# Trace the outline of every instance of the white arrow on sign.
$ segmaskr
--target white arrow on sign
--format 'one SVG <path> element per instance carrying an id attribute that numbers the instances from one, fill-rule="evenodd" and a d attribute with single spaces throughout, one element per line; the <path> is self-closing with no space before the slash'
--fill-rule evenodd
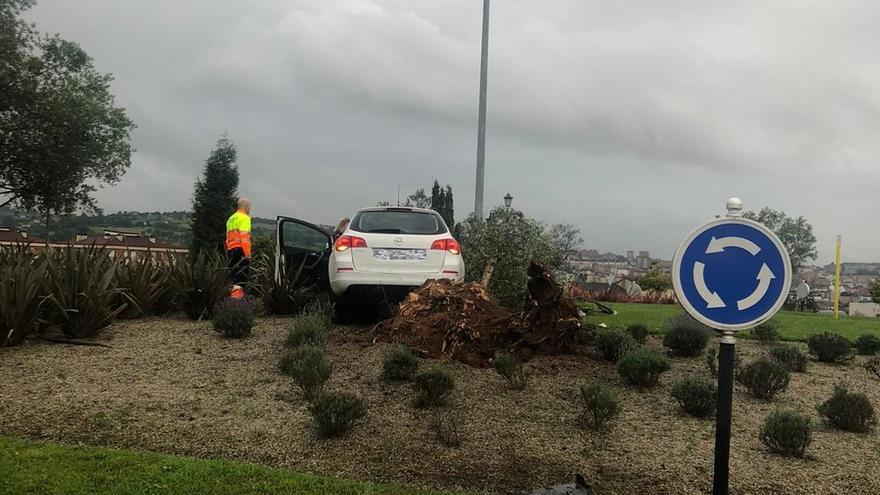
<path id="1" fill-rule="evenodd" d="M 719 253 L 728 247 L 737 247 L 746 250 L 752 255 L 756 255 L 761 251 L 760 247 L 751 241 L 740 237 L 726 237 L 719 239 L 712 237 L 706 251 L 706 254 Z"/>
<path id="2" fill-rule="evenodd" d="M 742 311 L 751 307 L 758 303 L 766 294 L 770 286 L 771 280 L 775 279 L 776 277 L 765 262 L 759 272 L 757 279 L 759 282 L 757 287 L 753 293 L 745 298 L 737 302 L 738 309 Z"/>
<path id="3" fill-rule="evenodd" d="M 707 304 L 707 309 L 722 308 L 726 307 L 726 305 L 719 295 L 708 288 L 704 277 L 705 265 L 700 262 L 695 262 L 693 277 L 695 285 L 699 294 Z"/>

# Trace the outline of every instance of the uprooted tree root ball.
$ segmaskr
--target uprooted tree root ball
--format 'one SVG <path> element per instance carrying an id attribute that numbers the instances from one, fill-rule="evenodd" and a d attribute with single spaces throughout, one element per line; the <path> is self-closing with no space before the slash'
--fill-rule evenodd
<path id="1" fill-rule="evenodd" d="M 529 268 L 528 295 L 522 313 L 511 313 L 491 296 L 482 285 L 475 283 L 454 283 L 449 280 L 430 280 L 408 295 L 400 305 L 395 317 L 377 325 L 377 339 L 402 343 L 425 356 L 456 360 L 472 366 L 488 366 L 497 351 L 509 351 L 526 360 L 535 354 L 552 354 L 570 352 L 576 331 L 580 328 L 581 315 L 575 303 L 565 295 L 548 270 L 534 262 Z"/>

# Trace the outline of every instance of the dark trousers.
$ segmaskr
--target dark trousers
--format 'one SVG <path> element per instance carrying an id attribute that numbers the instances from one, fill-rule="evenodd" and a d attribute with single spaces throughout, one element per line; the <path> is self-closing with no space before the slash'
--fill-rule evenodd
<path id="1" fill-rule="evenodd" d="M 227 252 L 231 277 L 233 284 L 238 285 L 245 288 L 249 277 L 250 267 L 250 259 L 245 257 L 243 249 L 239 248 L 235 248 Z"/>

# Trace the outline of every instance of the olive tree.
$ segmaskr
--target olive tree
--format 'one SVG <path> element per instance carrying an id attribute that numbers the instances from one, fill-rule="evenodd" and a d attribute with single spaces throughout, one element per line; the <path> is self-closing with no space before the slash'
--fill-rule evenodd
<path id="1" fill-rule="evenodd" d="M 772 230 L 781 240 L 789 254 L 793 271 L 796 271 L 810 261 L 817 258 L 816 241 L 812 226 L 803 216 L 796 218 L 789 217 L 783 212 L 764 207 L 758 213 L 750 211 L 745 213 L 743 217 L 759 222 Z"/>
<path id="2" fill-rule="evenodd" d="M 564 259 L 566 250 L 570 248 L 570 239 L 578 237 L 576 230 L 569 226 L 565 228 L 546 228 L 542 223 L 527 217 L 520 211 L 505 207 L 497 207 L 482 221 L 473 214 L 457 225 L 456 231 L 462 246 L 468 281 L 479 281 L 482 277 L 484 269 L 491 259 L 496 259 L 494 272 L 487 289 L 503 303 L 511 308 L 521 305 L 526 294 L 527 270 L 531 261 L 538 261 L 552 269 L 558 268 Z M 574 235 L 558 235 L 563 231 L 574 231 Z"/>

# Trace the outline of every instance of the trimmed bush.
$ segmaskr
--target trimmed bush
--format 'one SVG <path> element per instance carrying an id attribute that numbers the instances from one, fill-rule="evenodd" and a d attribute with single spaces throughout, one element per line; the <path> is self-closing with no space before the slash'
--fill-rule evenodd
<path id="1" fill-rule="evenodd" d="M 711 347 L 706 352 L 705 359 L 706 365 L 709 370 L 713 376 L 717 376 L 718 371 L 719 357 L 717 348 Z M 734 369 L 738 369 L 740 365 L 740 358 L 739 354 L 735 348 L 734 353 Z"/>
<path id="2" fill-rule="evenodd" d="M 768 352 L 769 357 L 773 360 L 785 366 L 789 371 L 796 372 L 805 372 L 807 364 L 807 355 L 794 346 L 786 345 L 779 345 L 771 348 Z"/>
<path id="3" fill-rule="evenodd" d="M 594 339 L 594 332 L 596 327 L 585 323 L 582 327 L 578 328 L 573 331 L 573 340 L 575 344 L 582 345 L 588 345 L 593 343 Z"/>
<path id="4" fill-rule="evenodd" d="M 770 401 L 777 394 L 787 388 L 790 378 L 788 368 L 778 363 L 769 360 L 765 358 L 761 358 L 749 364 L 740 370 L 737 376 L 737 380 L 748 390 L 751 395 L 757 398 Z"/>
<path id="5" fill-rule="evenodd" d="M 862 334 L 855 342 L 855 346 L 859 354 L 864 355 L 875 355 L 880 353 L 880 337 L 870 334 Z"/>
<path id="6" fill-rule="evenodd" d="M 347 392 L 328 392 L 315 398 L 308 408 L 314 420 L 319 436 L 326 438 L 338 436 L 351 430 L 357 420 L 363 418 L 366 414 L 366 408 L 361 398 Z"/>
<path id="7" fill-rule="evenodd" d="M 713 376 L 717 376 L 718 370 L 718 353 L 717 349 L 713 347 L 714 348 L 709 348 L 706 352 L 705 359 L 706 365 L 709 370 Z"/>
<path id="8" fill-rule="evenodd" d="M 863 393 L 849 392 L 845 385 L 835 385 L 833 396 L 817 407 L 818 412 L 832 425 L 836 428 L 847 431 L 863 433 L 869 431 L 876 422 L 875 412 L 869 398 Z"/>
<path id="9" fill-rule="evenodd" d="M 255 322 L 255 317 L 256 309 L 253 301 L 248 298 L 241 299 L 227 299 L 219 303 L 214 309 L 213 327 L 215 331 L 221 334 L 224 338 L 239 339 L 250 335 Z"/>
<path id="10" fill-rule="evenodd" d="M 454 414 L 448 411 L 436 411 L 431 420 L 431 427 L 438 441 L 445 446 L 453 448 L 459 447 L 462 443 L 458 417 Z"/>
<path id="11" fill-rule="evenodd" d="M 332 365 L 326 357 L 323 349 L 309 345 L 304 345 L 284 353 L 280 361 L 279 369 L 282 373 L 292 378 L 302 391 L 305 398 L 310 401 L 318 397 L 325 383 L 330 377 L 332 373 Z"/>
<path id="12" fill-rule="evenodd" d="M 670 365 L 667 359 L 663 356 L 655 351 L 645 348 L 638 348 L 625 355 L 618 363 L 617 369 L 619 374 L 630 384 L 636 386 L 644 388 L 649 388 L 654 386 L 658 383 L 660 375 L 669 369 Z"/>
<path id="13" fill-rule="evenodd" d="M 670 350 L 672 354 L 684 357 L 696 357 L 701 355 L 705 349 L 709 339 L 709 329 L 686 314 L 682 313 L 671 319 L 668 324 L 669 328 L 664 336 L 663 345 Z"/>
<path id="14" fill-rule="evenodd" d="M 452 374 L 447 370 L 440 368 L 435 368 L 422 372 L 416 375 L 415 379 L 416 397 L 416 407 L 431 408 L 445 404 L 454 387 L 454 379 Z"/>
<path id="15" fill-rule="evenodd" d="M 808 340 L 808 345 L 810 352 L 816 355 L 819 361 L 829 363 L 835 363 L 843 360 L 849 357 L 851 352 L 851 344 L 849 340 L 840 335 L 827 332 L 810 336 Z"/>
<path id="16" fill-rule="evenodd" d="M 713 381 L 703 377 L 691 375 L 675 383 L 672 387 L 671 394 L 678 402 L 687 414 L 701 418 L 706 417 L 714 413 L 716 408 L 717 394 L 717 387 Z"/>
<path id="17" fill-rule="evenodd" d="M 647 326 L 643 324 L 634 324 L 627 327 L 626 330 L 634 340 L 640 344 L 645 344 L 649 331 Z"/>
<path id="18" fill-rule="evenodd" d="M 772 452 L 780 455 L 799 458 L 803 456 L 812 439 L 812 426 L 810 418 L 798 412 L 792 411 L 775 411 L 767 416 L 760 433 L 760 438 L 766 447 Z"/>
<path id="19" fill-rule="evenodd" d="M 616 395 L 611 388 L 604 384 L 598 383 L 581 384 L 579 388 L 580 396 L 580 401 L 582 408 L 579 419 L 582 424 L 597 429 L 601 429 L 620 412 L 618 401 Z"/>
<path id="20" fill-rule="evenodd" d="M 754 328 L 751 333 L 753 337 L 757 339 L 762 345 L 767 345 L 773 343 L 779 338 L 778 325 L 774 320 L 768 320 Z"/>
<path id="21" fill-rule="evenodd" d="M 521 390 L 525 388 L 528 380 L 528 376 L 523 367 L 521 362 L 511 353 L 502 353 L 497 355 L 493 363 L 495 371 L 506 380 L 509 386 L 513 390 Z"/>
<path id="22" fill-rule="evenodd" d="M 308 313 L 295 319 L 285 341 L 285 345 L 289 348 L 295 348 L 304 345 L 309 345 L 321 348 L 325 348 L 328 337 L 328 327 L 323 317 L 319 314 Z"/>
<path id="23" fill-rule="evenodd" d="M 867 371 L 875 376 L 880 380 L 880 356 L 872 356 L 865 362 L 864 367 Z"/>
<path id="24" fill-rule="evenodd" d="M 411 381 L 419 366 L 419 361 L 409 348 L 402 346 L 394 349 L 387 353 L 383 362 L 383 369 L 381 377 L 383 381 Z"/>
<path id="25" fill-rule="evenodd" d="M 631 335 L 623 330 L 617 329 L 601 328 L 595 332 L 595 341 L 597 349 L 603 358 L 609 361 L 616 362 L 628 352 L 633 349 L 638 345 Z"/>
<path id="26" fill-rule="evenodd" d="M 306 305 L 303 311 L 303 316 L 307 316 L 321 321 L 328 330 L 333 327 L 335 311 L 334 308 L 334 303 L 320 298 L 317 298 Z"/>

